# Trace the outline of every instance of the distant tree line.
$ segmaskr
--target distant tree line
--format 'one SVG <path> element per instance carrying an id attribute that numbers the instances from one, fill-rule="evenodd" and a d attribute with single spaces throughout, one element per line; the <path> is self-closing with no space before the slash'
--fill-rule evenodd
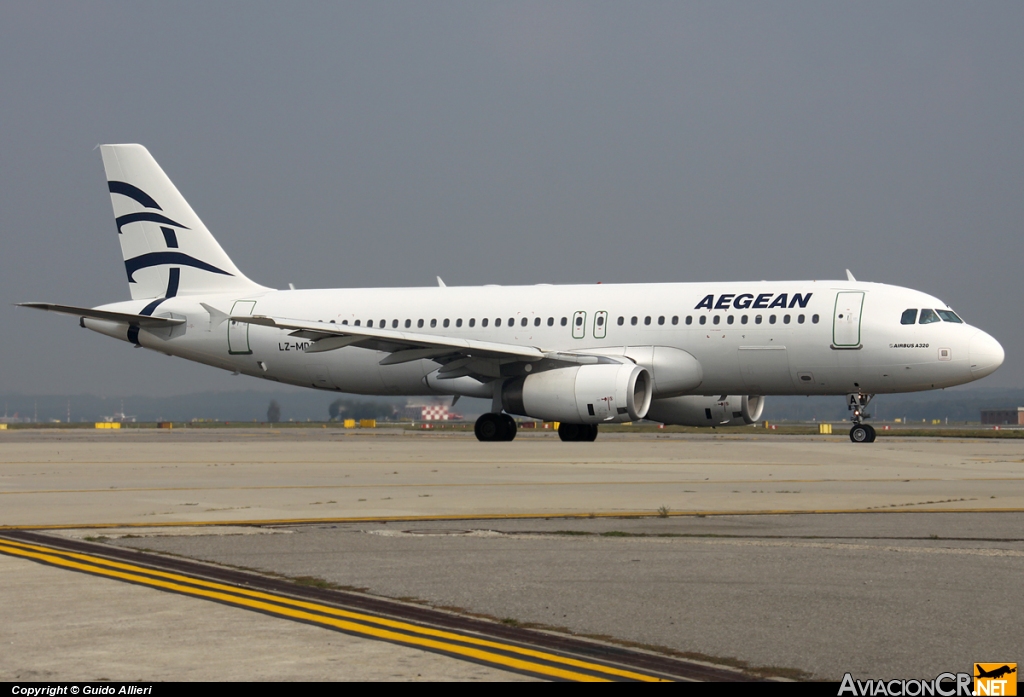
<path id="1" fill-rule="evenodd" d="M 387 403 L 371 401 L 362 401 L 339 398 L 330 404 L 328 410 L 331 421 L 350 419 L 392 419 L 395 415 L 396 411 L 394 406 Z"/>

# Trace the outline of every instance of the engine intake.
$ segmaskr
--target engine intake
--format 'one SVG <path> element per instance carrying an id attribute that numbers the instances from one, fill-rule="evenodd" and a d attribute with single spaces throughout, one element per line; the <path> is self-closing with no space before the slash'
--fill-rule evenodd
<path id="1" fill-rule="evenodd" d="M 728 395 L 724 400 L 718 397 L 694 396 L 686 396 L 653 400 L 646 418 L 655 421 L 670 425 L 679 425 L 700 427 L 741 426 L 755 423 L 761 416 L 764 406 L 764 396 L 752 396 Z"/>
<path id="2" fill-rule="evenodd" d="M 576 366 L 555 369 L 522 377 L 506 382 L 502 389 L 502 405 L 506 412 L 545 420 L 579 424 L 591 424 L 634 421 L 645 417 L 651 404 L 652 394 L 652 380 L 648 370 L 630 363 Z"/>

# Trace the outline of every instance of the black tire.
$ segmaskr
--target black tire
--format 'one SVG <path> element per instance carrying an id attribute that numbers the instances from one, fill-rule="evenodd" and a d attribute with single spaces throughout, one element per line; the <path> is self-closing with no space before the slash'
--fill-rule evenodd
<path id="1" fill-rule="evenodd" d="M 504 428 L 503 420 L 498 414 L 487 413 L 480 416 L 476 422 L 474 429 L 475 434 L 478 440 L 482 442 L 489 442 L 499 440 L 503 434 Z"/>
<path id="2" fill-rule="evenodd" d="M 581 427 L 580 425 L 567 423 L 560 423 L 558 430 L 558 435 L 563 442 L 567 442 L 578 441 Z"/>
<path id="3" fill-rule="evenodd" d="M 853 443 L 867 443 L 871 442 L 871 432 L 869 431 L 870 427 L 860 424 L 855 424 L 850 431 L 850 438 Z"/>
<path id="4" fill-rule="evenodd" d="M 868 430 L 869 438 L 867 442 L 875 442 L 876 436 L 876 432 L 874 428 L 870 425 L 865 424 L 864 427 Z"/>
<path id="5" fill-rule="evenodd" d="M 501 416 L 504 428 L 503 438 L 500 440 L 507 441 L 511 441 L 515 439 L 518 430 L 517 425 L 513 417 L 507 414 L 502 414 Z"/>
<path id="6" fill-rule="evenodd" d="M 586 437 L 580 439 L 590 442 L 596 441 L 598 434 L 598 424 L 592 424 L 587 427 L 588 431 Z"/>

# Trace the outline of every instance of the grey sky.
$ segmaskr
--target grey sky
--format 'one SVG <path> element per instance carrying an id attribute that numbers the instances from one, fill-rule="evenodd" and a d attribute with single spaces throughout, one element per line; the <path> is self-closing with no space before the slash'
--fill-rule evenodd
<path id="1" fill-rule="evenodd" d="M 899 284 L 936 294 L 1003 343 L 1008 356 L 1002 369 L 979 385 L 1024 386 L 1020 266 L 1024 253 L 1024 3 L 370 3 L 285 6 L 253 3 L 7 3 L 0 5 L 0 236 L 0 320 L 5 328 L 0 392 L 127 394 L 260 388 L 260 382 L 134 348 L 79 329 L 73 319 L 14 309 L 7 303 L 28 300 L 97 304 L 129 297 L 96 143 L 137 141 L 147 146 L 242 270 L 267 285 L 310 287 L 429 285 L 439 273 L 449 285 L 836 278 L 849 266 L 859 279 Z"/>

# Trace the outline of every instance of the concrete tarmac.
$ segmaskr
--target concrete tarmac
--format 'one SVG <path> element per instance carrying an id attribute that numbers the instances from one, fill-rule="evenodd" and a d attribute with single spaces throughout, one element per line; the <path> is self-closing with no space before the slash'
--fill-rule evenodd
<path id="1" fill-rule="evenodd" d="M 131 431 L 0 431 L 0 525 L 71 525 L 105 523 L 155 523 L 392 516 L 654 512 L 663 507 L 675 512 L 740 512 L 842 510 L 975 510 L 1024 509 L 1024 446 L 1013 440 L 880 438 L 875 444 L 854 444 L 845 438 L 760 435 L 663 437 L 655 435 L 601 437 L 596 443 L 562 443 L 553 435 L 524 434 L 511 443 L 478 443 L 470 434 L 434 435 L 383 428 L 367 436 L 335 429 L 188 429 Z"/>
<path id="2" fill-rule="evenodd" d="M 470 436 L 393 432 L 353 434 L 331 429 L 180 430 L 171 431 L 0 432 L 0 525 L 128 525 L 129 529 L 64 531 L 73 536 L 147 535 L 116 542 L 292 576 L 315 576 L 336 584 L 491 616 L 780 669 L 782 674 L 838 679 L 848 669 L 858 677 L 928 677 L 945 670 L 968 670 L 972 661 L 1016 660 L 1024 646 L 1014 629 L 1024 618 L 1016 596 L 1024 560 L 1021 538 L 1024 504 L 1024 455 L 1017 441 L 883 438 L 871 445 L 850 443 L 845 437 L 791 437 L 752 433 L 700 436 L 622 435 L 585 444 L 561 443 L 554 435 L 525 434 L 512 443 L 480 444 Z M 104 634 L 160 606 L 166 594 L 39 567 L 65 580 L 37 580 L 27 571 L 4 592 L 22 594 L 0 607 L 0 624 L 19 635 L 40 629 L 0 676 L 53 667 L 57 655 L 91 657 L 87 634 L 63 635 L 45 613 L 62 603 L 97 620 L 90 632 Z M 584 516 L 576 519 L 344 524 L 344 518 L 379 516 L 564 515 Z M 252 527 L 162 528 L 158 526 L 302 519 L 329 523 L 254 529 L 275 534 L 235 535 Z M 220 650 L 214 622 L 192 633 L 190 646 Z M 177 597 L 183 619 L 206 613 L 209 603 Z M 267 645 L 269 654 L 303 659 L 299 642 Z M 186 666 L 186 648 L 160 647 L 168 666 Z M 163 598 L 121 605 L 122 588 Z M 398 658 L 380 658 L 378 677 L 414 677 L 411 672 L 387 673 Z M 657 511 L 685 517 L 625 519 L 602 517 Z M 114 661 L 109 678 L 142 674 Z M 220 663 L 211 673 L 223 677 L 241 674 Z M 854 514 L 798 515 L 807 511 L 858 511 Z M 105 593 L 86 589 L 92 583 L 115 584 Z M 488 677 L 439 668 L 450 677 Z M 246 613 L 217 607 L 234 617 Z"/>

